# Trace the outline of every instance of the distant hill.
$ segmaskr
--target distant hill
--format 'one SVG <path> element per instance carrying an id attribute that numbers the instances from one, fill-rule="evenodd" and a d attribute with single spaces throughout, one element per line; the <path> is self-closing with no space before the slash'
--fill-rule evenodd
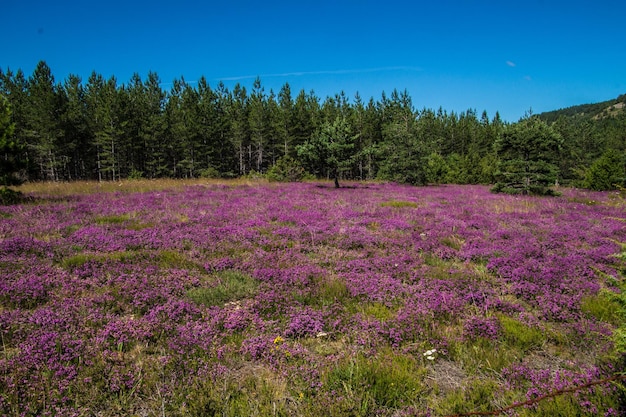
<path id="1" fill-rule="evenodd" d="M 595 120 L 618 116 L 622 114 L 626 114 L 626 93 L 614 99 L 597 103 L 578 105 L 562 109 L 546 112 L 539 114 L 539 117 L 549 122 L 555 121 L 561 116 L 572 118 L 591 119 Z"/>

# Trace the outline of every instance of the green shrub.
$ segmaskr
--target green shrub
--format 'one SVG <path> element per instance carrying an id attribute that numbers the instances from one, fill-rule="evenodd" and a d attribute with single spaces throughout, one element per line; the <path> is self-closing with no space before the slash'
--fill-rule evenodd
<path id="1" fill-rule="evenodd" d="M 129 173 L 127 178 L 130 180 L 137 179 L 141 179 L 144 177 L 144 173 L 143 172 L 133 168 L 130 173 Z"/>
<path id="2" fill-rule="evenodd" d="M 626 184 L 626 173 L 624 169 L 626 160 L 622 154 L 615 150 L 608 150 L 590 166 L 586 173 L 585 177 L 584 186 L 587 188 L 600 191 L 605 190 L 613 190 Z"/>
<path id="3" fill-rule="evenodd" d="M 212 167 L 209 167 L 204 169 L 200 170 L 199 174 L 201 178 L 213 179 L 221 177 L 219 172 L 216 168 Z"/>
<path id="4" fill-rule="evenodd" d="M 23 195 L 20 191 L 16 191 L 6 187 L 2 187 L 0 190 L 0 205 L 11 205 L 20 203 L 23 199 Z"/>
<path id="5" fill-rule="evenodd" d="M 276 162 L 268 171 L 266 175 L 267 179 L 271 182 L 297 182 L 301 181 L 307 177 L 307 173 L 297 160 L 294 159 L 289 156 L 284 156 L 279 159 Z"/>

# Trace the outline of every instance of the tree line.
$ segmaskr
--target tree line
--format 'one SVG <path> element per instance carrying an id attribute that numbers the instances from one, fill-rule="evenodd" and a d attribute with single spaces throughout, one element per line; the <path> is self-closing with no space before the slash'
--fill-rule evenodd
<path id="1" fill-rule="evenodd" d="M 265 89 L 258 77 L 249 89 L 239 84 L 229 90 L 222 82 L 212 87 L 203 76 L 194 84 L 178 78 L 166 91 L 157 73 L 150 72 L 145 79 L 136 74 L 126 83 L 121 83 L 113 76 L 107 79 L 94 71 L 85 82 L 75 74 L 58 83 L 48 65 L 42 60 L 28 78 L 22 71 L 0 70 L 0 91 L 8 119 L 4 145 L 0 145 L 0 156 L 5 166 L 19 166 L 18 177 L 27 181 L 116 180 L 139 177 L 158 178 L 234 177 L 272 174 L 282 179 L 289 172 L 307 172 L 319 178 L 355 180 L 382 179 L 414 184 L 443 183 L 469 183 L 500 184 L 502 189 L 516 189 L 510 177 L 526 172 L 523 183 L 542 177 L 545 182 L 591 186 L 590 173 L 595 165 L 597 175 L 605 175 L 599 161 L 609 165 L 609 188 L 623 181 L 626 144 L 626 119 L 625 115 L 595 120 L 581 120 L 563 116 L 550 122 L 529 114 L 516 123 L 503 122 L 497 112 L 493 117 L 470 109 L 459 113 L 415 107 L 407 91 L 394 91 L 366 101 L 357 94 L 350 99 L 343 92 L 321 99 L 312 91 L 292 92 L 288 82 L 277 92 Z"/>

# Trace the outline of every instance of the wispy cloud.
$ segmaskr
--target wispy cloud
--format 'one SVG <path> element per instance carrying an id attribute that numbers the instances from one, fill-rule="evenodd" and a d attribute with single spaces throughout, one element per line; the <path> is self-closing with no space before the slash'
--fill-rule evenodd
<path id="1" fill-rule="evenodd" d="M 506 65 L 508 65 L 510 67 L 516 67 L 516 64 L 513 62 L 509 60 L 506 61 Z"/>
<path id="2" fill-rule="evenodd" d="M 398 66 L 393 67 L 381 67 L 373 68 L 351 69 L 329 70 L 292 72 L 278 73 L 252 75 L 232 76 L 219 78 L 219 80 L 226 81 L 236 81 L 248 79 L 261 78 L 273 78 L 277 77 L 281 78 L 290 77 L 311 76 L 320 75 L 346 75 L 364 73 L 386 72 L 393 71 L 422 71 L 422 69 L 418 67 Z"/>

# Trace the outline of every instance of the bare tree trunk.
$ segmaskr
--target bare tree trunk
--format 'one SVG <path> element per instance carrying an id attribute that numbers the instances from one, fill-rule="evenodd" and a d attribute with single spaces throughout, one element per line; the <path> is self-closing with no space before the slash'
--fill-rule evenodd
<path id="1" fill-rule="evenodd" d="M 98 181 L 101 182 L 102 182 L 102 174 L 100 156 L 100 152 L 98 147 L 97 154 L 97 161 L 98 177 Z"/>

